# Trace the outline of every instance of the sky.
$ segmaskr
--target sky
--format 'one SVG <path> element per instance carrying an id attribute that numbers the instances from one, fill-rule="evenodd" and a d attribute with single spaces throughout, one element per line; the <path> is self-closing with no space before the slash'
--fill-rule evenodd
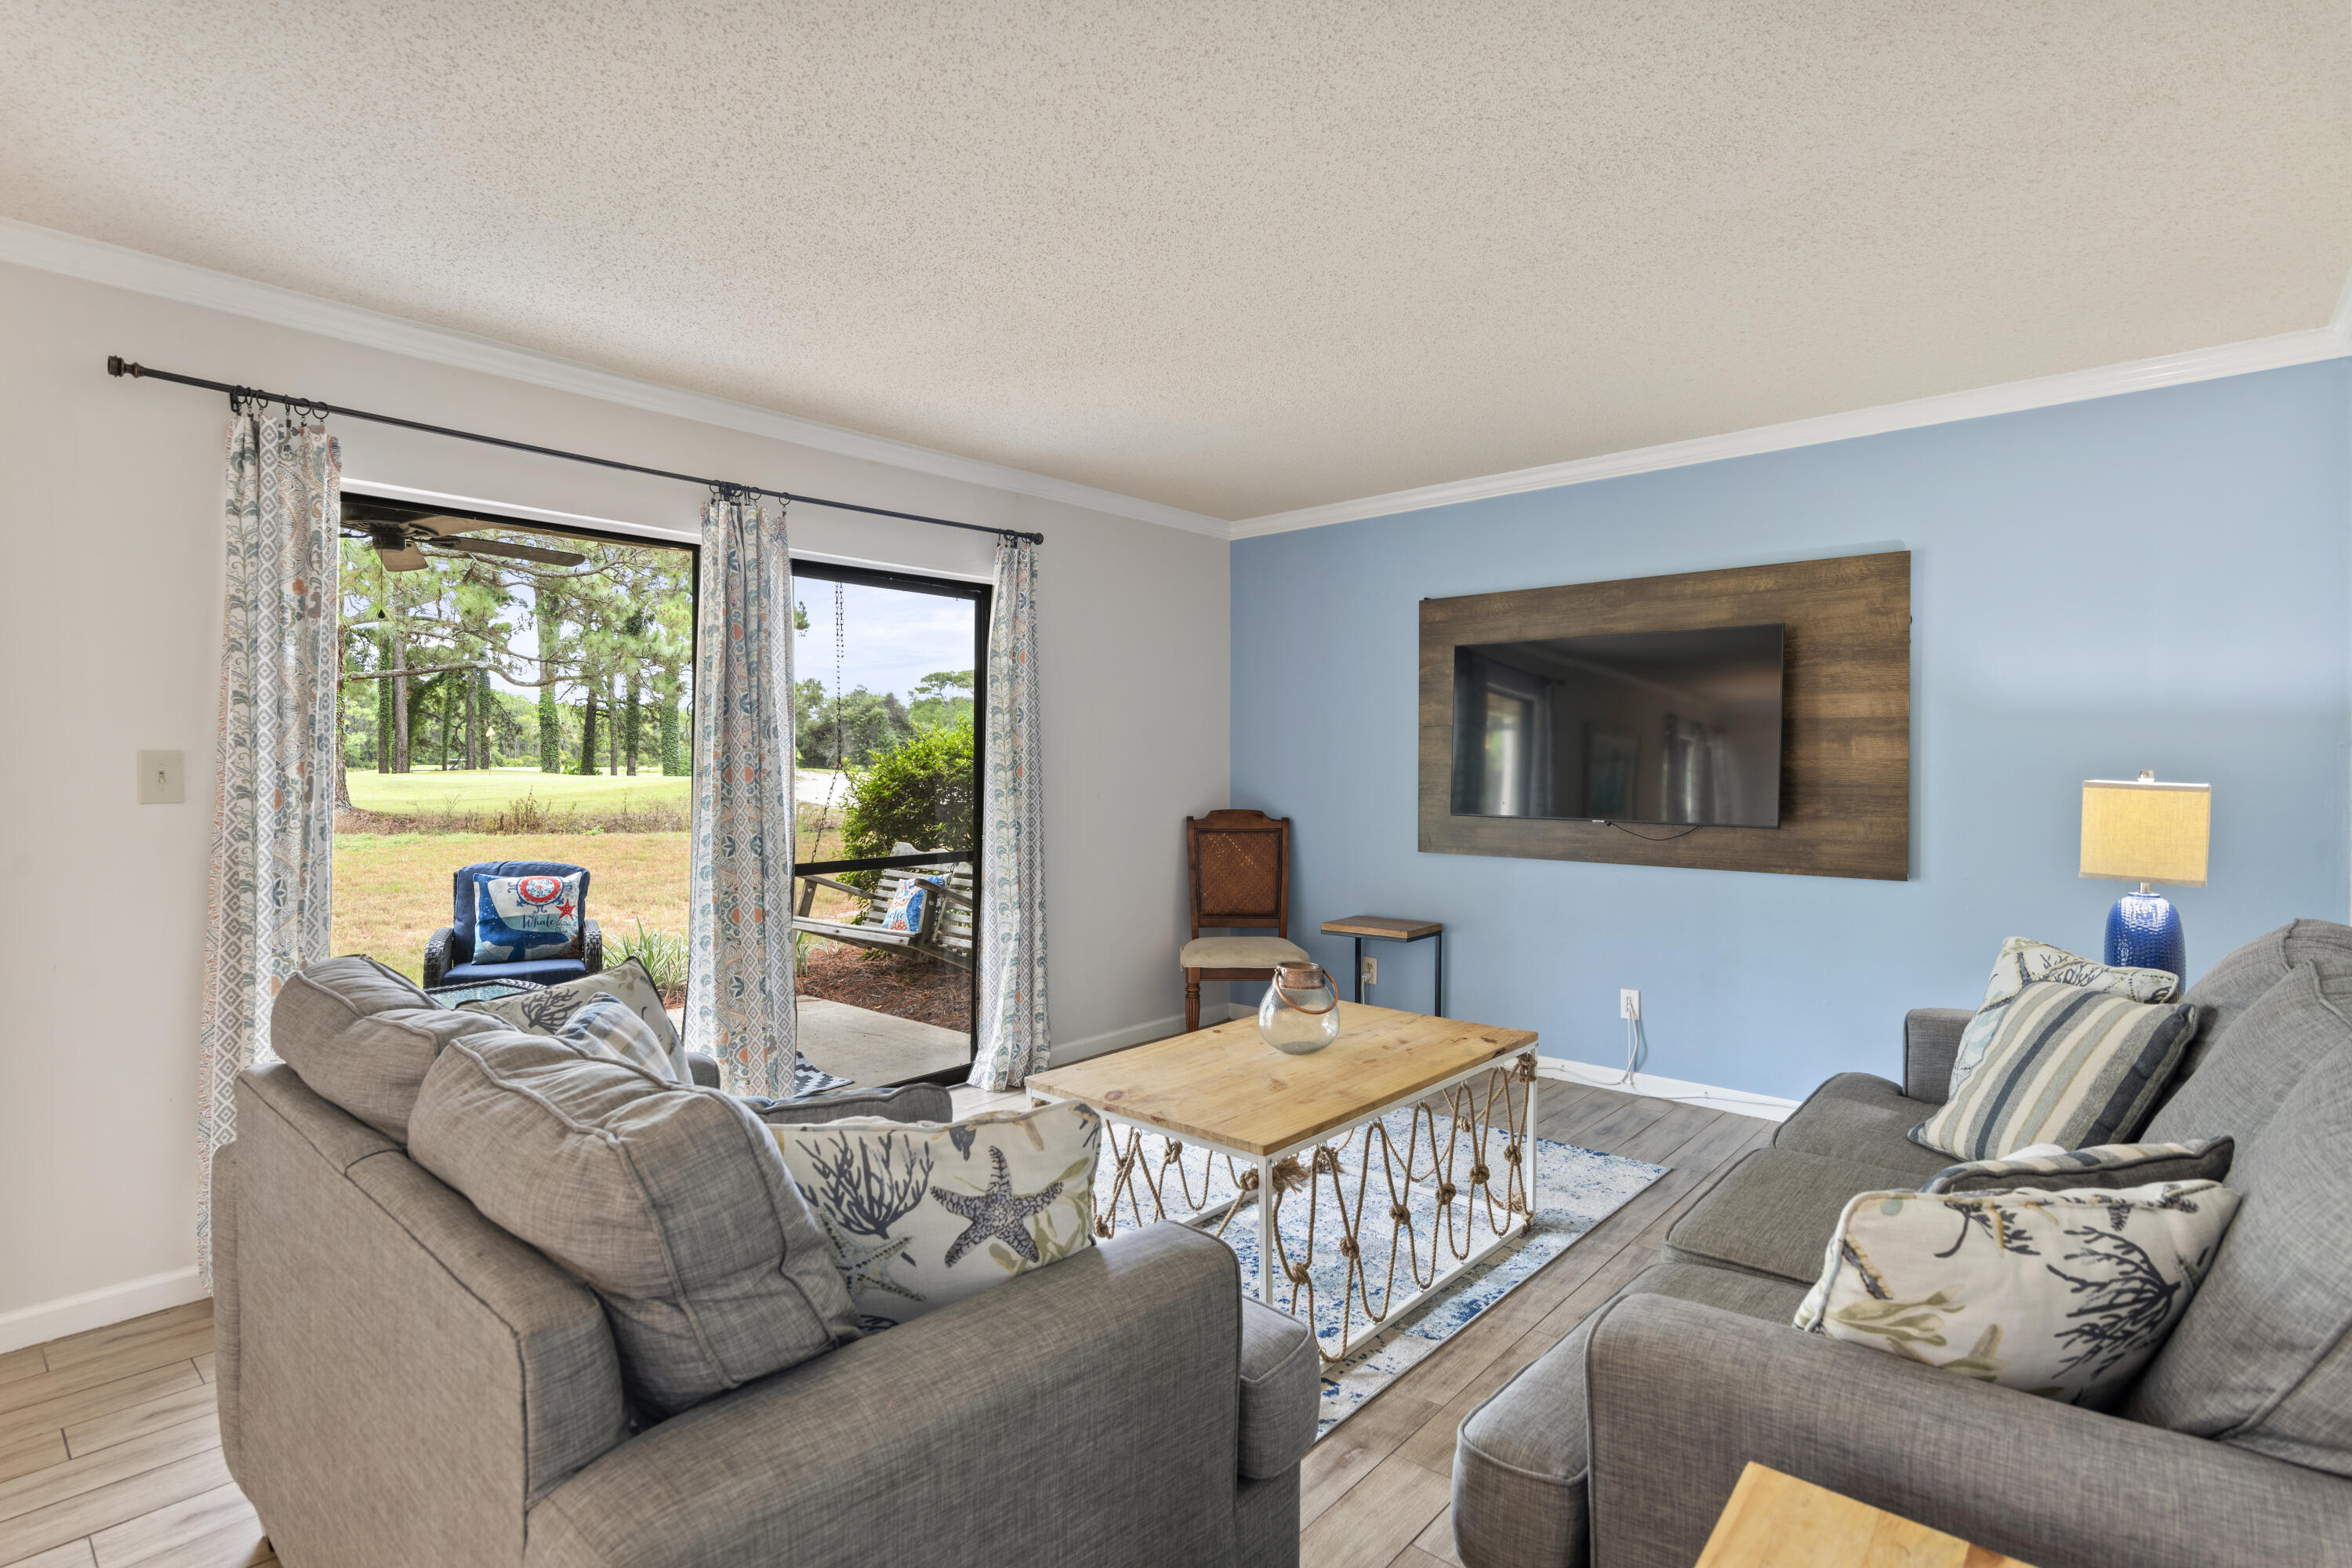
<path id="1" fill-rule="evenodd" d="M 795 595 L 806 611 L 811 627 L 795 638 L 794 679 L 821 679 L 829 696 L 835 686 L 835 589 L 839 586 L 845 629 L 840 689 L 846 694 L 861 686 L 876 693 L 889 691 L 911 702 L 916 686 L 928 673 L 972 669 L 976 606 L 972 601 L 863 585 L 803 579 L 794 583 Z"/>

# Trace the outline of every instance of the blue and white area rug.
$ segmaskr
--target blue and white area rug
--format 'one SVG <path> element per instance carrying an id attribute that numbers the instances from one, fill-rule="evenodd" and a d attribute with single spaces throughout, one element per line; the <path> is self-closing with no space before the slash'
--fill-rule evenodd
<path id="1" fill-rule="evenodd" d="M 1666 1167 L 1538 1138 L 1535 1142 L 1539 1172 L 1533 1228 L 1385 1323 L 1369 1326 L 1359 1297 L 1346 1357 L 1324 1366 L 1320 1436 L 1657 1179 Z M 1321 1237 L 1308 1271 L 1314 1286 L 1314 1328 L 1327 1353 L 1337 1353 L 1347 1267 L 1337 1245 L 1330 1180 L 1318 1177 Z M 1386 1185 L 1376 1152 L 1360 1229 L 1368 1287 L 1374 1308 L 1384 1305 L 1393 1233 Z M 1214 1231 L 1216 1212 L 1237 1194 L 1224 1157 L 1188 1144 L 1180 1159 L 1190 1196 L 1212 1213 L 1200 1227 Z M 1238 1255 L 1245 1290 L 1255 1295 L 1260 1253 L 1257 1204 L 1252 1199 L 1234 1213 L 1221 1237 Z M 1436 1208 L 1435 1180 L 1423 1175 L 1404 1194 L 1425 1279 Z M 1279 1210 L 1285 1257 L 1306 1257 L 1310 1209 L 1303 1189 L 1287 1193 Z M 1141 1159 L 1159 1175 L 1171 1217 L 1183 1217 L 1184 1196 L 1176 1192 L 1174 1171 L 1163 1165 L 1164 1139 L 1146 1133 Z M 1108 1145 L 1097 1166 L 1096 1194 L 1098 1214 L 1108 1205 L 1118 1169 Z M 1363 1135 L 1360 1130 L 1345 1147 L 1346 1193 L 1352 1211 Z M 1401 1110 L 1385 1120 L 1399 1152 L 1411 1135 L 1411 1111 Z M 1136 1208 L 1123 1194 L 1111 1221 L 1117 1230 L 1135 1228 Z M 1292 1290 L 1277 1261 L 1275 1272 L 1275 1304 L 1287 1307 Z M 1405 1257 L 1394 1263 L 1400 1298 L 1412 1292 Z M 1143 1221 L 1153 1219 L 1152 1198 L 1137 1176 Z M 1490 1134 L 1490 1159 L 1499 1176 L 1503 1164 L 1499 1134 Z M 1476 1245 L 1490 1238 L 1480 1199 Z M 1430 1163 L 1425 1121 L 1419 1168 Z M 1123 1146 L 1130 1129 L 1118 1124 L 1112 1129 Z"/>

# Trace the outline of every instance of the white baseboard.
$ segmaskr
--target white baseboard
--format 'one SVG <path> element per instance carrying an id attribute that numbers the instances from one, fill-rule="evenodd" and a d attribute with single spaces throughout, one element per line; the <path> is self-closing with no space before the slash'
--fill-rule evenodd
<path id="1" fill-rule="evenodd" d="M 1703 1106 L 1774 1121 L 1783 1121 L 1799 1107 L 1799 1101 L 1746 1091 L 1718 1088 L 1643 1073 L 1635 1073 L 1630 1085 L 1625 1082 L 1622 1069 L 1548 1057 L 1538 1056 L 1539 1077 Z"/>
<path id="2" fill-rule="evenodd" d="M 1055 1043 L 1051 1049 L 1051 1065 L 1064 1066 L 1129 1047 L 1184 1033 L 1183 1016 L 1178 1015 L 1147 1021 L 1094 1036 Z M 1203 1027 L 1237 1016 L 1255 1016 L 1255 1007 L 1234 1004 L 1203 1003 L 1200 1011 Z"/>
<path id="3" fill-rule="evenodd" d="M 128 1320 L 201 1299 L 208 1294 L 201 1284 L 197 1268 L 193 1264 L 184 1268 L 142 1278 L 0 1314 L 0 1353 Z"/>

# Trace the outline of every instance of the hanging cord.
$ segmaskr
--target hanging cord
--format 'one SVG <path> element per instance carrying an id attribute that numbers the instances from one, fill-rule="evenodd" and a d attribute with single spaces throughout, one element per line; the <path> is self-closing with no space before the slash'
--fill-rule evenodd
<path id="1" fill-rule="evenodd" d="M 1607 825 L 1629 835 L 1651 842 L 1664 842 L 1674 840 L 1697 831 L 1699 826 L 1704 825 L 1695 824 L 1684 828 L 1682 832 L 1664 835 L 1652 835 L 1636 832 L 1632 828 L 1622 823 L 1611 821 Z"/>
<path id="2" fill-rule="evenodd" d="M 1621 1086 L 1631 1087 L 1634 1084 L 1638 1070 L 1645 1063 L 1649 1052 L 1643 1021 L 1639 1016 L 1626 1021 L 1627 1063 L 1623 1073 L 1617 1081 Z"/>
<path id="3" fill-rule="evenodd" d="M 228 394 L 233 412 L 243 414 L 250 403 L 257 410 L 274 401 L 284 405 L 290 418 L 299 412 L 321 421 L 333 415 L 613 469 L 709 487 L 715 494 L 725 492 L 739 497 L 763 496 L 838 510 L 997 535 L 1004 539 L 1043 543 L 1041 532 L 989 526 L 835 500 L 761 487 L 734 484 L 674 471 L 434 425 L 151 368 L 110 355 L 105 364 L 110 376 L 152 379 Z"/>

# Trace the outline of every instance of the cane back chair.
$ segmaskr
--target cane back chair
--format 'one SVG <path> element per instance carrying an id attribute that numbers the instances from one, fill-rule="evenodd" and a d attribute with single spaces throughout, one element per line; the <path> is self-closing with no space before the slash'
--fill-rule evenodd
<path id="1" fill-rule="evenodd" d="M 1200 1027 L 1200 988 L 1203 981 L 1270 983 L 1276 964 L 1310 962 L 1306 951 L 1287 940 L 1289 818 L 1274 818 L 1256 810 L 1228 809 L 1185 820 L 1192 939 L 1181 950 L 1180 963 L 1185 977 L 1185 1029 L 1189 1033 Z M 1274 931 L 1272 935 L 1202 936 L 1203 930 Z"/>

